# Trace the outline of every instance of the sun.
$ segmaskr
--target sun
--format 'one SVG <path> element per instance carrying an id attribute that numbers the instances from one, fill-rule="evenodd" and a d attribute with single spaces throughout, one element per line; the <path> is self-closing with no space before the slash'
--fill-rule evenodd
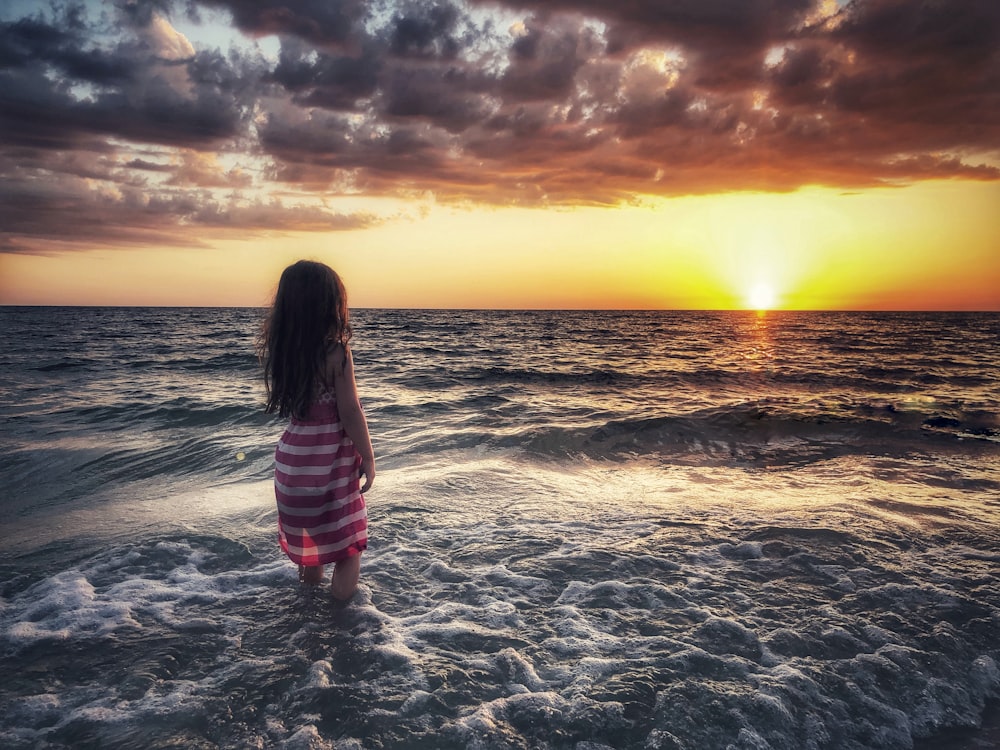
<path id="1" fill-rule="evenodd" d="M 748 308 L 760 311 L 774 309 L 776 298 L 773 288 L 768 283 L 760 282 L 753 287 L 749 292 L 747 296 Z"/>

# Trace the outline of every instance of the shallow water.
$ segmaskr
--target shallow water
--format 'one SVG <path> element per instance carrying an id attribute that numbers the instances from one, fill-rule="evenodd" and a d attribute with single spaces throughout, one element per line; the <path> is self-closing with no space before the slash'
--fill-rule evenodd
<path id="1" fill-rule="evenodd" d="M 0 309 L 3 517 L 0 527 L 0 670 L 0 741 L 5 747 L 574 748 L 895 748 L 973 746 L 990 731 L 977 729 L 1000 695 L 1000 398 L 999 315 L 947 315 L 357 311 L 354 348 L 359 383 L 379 457 L 379 479 L 370 495 L 371 547 L 364 557 L 362 591 L 347 607 L 335 605 L 324 590 L 302 589 L 277 546 L 270 472 L 274 443 L 284 425 L 260 413 L 262 394 L 252 348 L 258 310 Z"/>

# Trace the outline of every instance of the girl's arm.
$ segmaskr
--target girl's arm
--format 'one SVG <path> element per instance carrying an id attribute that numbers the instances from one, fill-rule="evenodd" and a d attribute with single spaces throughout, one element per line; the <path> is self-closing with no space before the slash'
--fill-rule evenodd
<path id="1" fill-rule="evenodd" d="M 328 357 L 328 366 L 334 385 L 339 416 L 346 432 L 355 445 L 362 459 L 361 472 L 366 478 L 360 492 L 366 492 L 371 487 L 375 477 L 375 466 L 374 453 L 365 416 L 358 398 L 352 358 L 349 346 L 338 346 L 333 349 Z"/>

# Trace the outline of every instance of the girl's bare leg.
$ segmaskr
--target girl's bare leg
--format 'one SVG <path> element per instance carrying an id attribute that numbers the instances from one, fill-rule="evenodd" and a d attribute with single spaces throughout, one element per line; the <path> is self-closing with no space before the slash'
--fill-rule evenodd
<path id="1" fill-rule="evenodd" d="M 331 579 L 331 590 L 333 597 L 341 601 L 346 601 L 352 597 L 357 589 L 360 572 L 360 554 L 356 554 L 336 562 Z"/>
<path id="2" fill-rule="evenodd" d="M 321 583 L 323 578 L 324 566 L 309 566 L 299 565 L 299 581 L 306 584 L 315 585 Z"/>

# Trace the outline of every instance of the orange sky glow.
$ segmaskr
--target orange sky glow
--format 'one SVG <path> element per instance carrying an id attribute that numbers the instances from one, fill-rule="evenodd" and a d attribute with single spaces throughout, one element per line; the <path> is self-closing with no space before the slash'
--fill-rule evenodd
<path id="1" fill-rule="evenodd" d="M 0 304 L 266 306 L 281 268 L 302 256 L 325 261 L 342 273 L 354 307 L 504 308 L 1000 310 L 1000 6 L 992 2 L 913 6 L 900 0 L 753 3 L 719 0 L 705 4 L 562 2 L 448 2 L 369 5 L 311 2 L 127 4 L 110 25 L 100 2 L 77 14 L 16 0 L 0 16 Z"/>

